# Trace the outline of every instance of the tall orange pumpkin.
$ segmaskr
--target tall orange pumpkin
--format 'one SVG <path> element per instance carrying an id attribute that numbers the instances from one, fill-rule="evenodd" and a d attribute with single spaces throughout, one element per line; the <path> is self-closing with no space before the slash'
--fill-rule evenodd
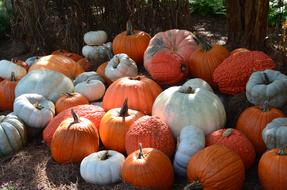
<path id="1" fill-rule="evenodd" d="M 206 145 L 209 146 L 215 144 L 223 145 L 224 146 L 228 148 L 238 154 L 242 160 L 244 164 L 246 169 L 249 169 L 253 164 L 255 160 L 256 156 L 256 155 L 254 147 L 247 137 L 242 133 L 238 130 L 230 128 L 226 129 L 220 129 L 209 134 L 206 138 Z"/>
<path id="2" fill-rule="evenodd" d="M 74 106 L 80 105 L 89 104 L 89 100 L 84 96 L 78 93 L 74 92 L 75 93 L 67 93 L 60 97 L 59 98 L 56 102 L 55 106 L 56 110 L 56 114 L 57 113 L 63 112 L 62 111 Z"/>
<path id="3" fill-rule="evenodd" d="M 76 76 L 77 76 L 83 72 L 84 72 L 83 68 L 76 62 L 73 60 L 67 57 L 60 55 L 48 55 L 50 56 L 45 56 L 40 58 L 29 68 L 29 72 L 33 70 L 42 69 L 46 69 L 56 71 L 61 73 L 72 79 L 76 78 Z"/>
<path id="4" fill-rule="evenodd" d="M 174 174 L 172 164 L 168 157 L 160 151 L 156 149 L 150 148 L 144 148 L 143 150 L 140 144 L 140 149 L 130 154 L 124 162 L 122 168 L 122 178 L 123 182 L 128 183 L 140 188 L 145 188 L 155 190 L 159 189 L 166 190 L 172 189 L 174 178 Z"/>
<path id="5" fill-rule="evenodd" d="M 199 189 L 214 190 L 240 190 L 243 184 L 245 176 L 245 170 L 244 165 L 239 156 L 235 153 L 229 149 L 221 145 L 211 145 L 197 152 L 191 159 L 188 164 L 187 172 L 188 180 L 190 183 L 191 189 L 197 187 L 202 187 Z"/>
<path id="6" fill-rule="evenodd" d="M 120 108 L 115 108 L 110 110 L 105 114 L 101 120 L 101 121 L 99 129 L 100 139 L 101 137 L 102 142 L 106 149 L 110 149 L 118 151 L 122 153 L 126 153 L 125 144 L 125 138 L 126 134 L 130 127 L 136 120 L 144 115 L 140 112 L 135 110 L 128 109 L 128 100 L 127 98 L 124 102 L 123 106 Z"/>
<path id="7" fill-rule="evenodd" d="M 50 146 L 52 139 L 53 136 L 60 123 L 67 118 L 71 116 L 71 112 L 72 108 L 80 117 L 82 117 L 86 118 L 93 122 L 96 128 L 98 129 L 100 125 L 101 120 L 105 113 L 105 111 L 101 107 L 93 105 L 79 105 L 67 109 L 61 112 L 51 120 L 50 121 L 45 129 L 44 128 L 43 135 L 43 140 L 48 144 L 46 145 Z"/>
<path id="8" fill-rule="evenodd" d="M 76 113 L 72 109 L 72 118 L 70 117 L 62 121 L 58 127 L 53 137 L 51 144 L 51 153 L 54 160 L 59 163 L 77 163 L 81 162 L 83 158 L 84 158 L 90 154 L 99 150 L 99 137 L 97 129 L 91 121 L 85 118 L 78 117 Z"/>
<path id="9" fill-rule="evenodd" d="M 157 83 L 150 79 L 144 76 L 138 76 L 134 77 L 124 77 L 117 80 L 112 83 L 106 91 L 105 96 L 104 94 L 102 106 L 106 111 L 115 108 L 121 107 L 122 103 L 125 99 L 127 97 L 129 101 L 129 108 L 132 109 L 137 110 L 145 114 L 151 114 L 153 104 L 156 98 L 162 91 L 161 87 Z"/>
<path id="10" fill-rule="evenodd" d="M 209 84 L 214 86 L 215 84 L 213 81 L 212 77 L 213 73 L 217 66 L 223 62 L 230 54 L 228 50 L 224 47 L 220 45 L 216 44 L 212 46 L 200 38 L 198 37 L 199 44 L 201 45 L 201 48 L 195 51 L 190 55 L 189 62 L 189 70 L 193 77 L 201 78 L 202 79 L 209 83 Z"/>
<path id="11" fill-rule="evenodd" d="M 0 82 L 0 109 L 1 111 L 5 111 L 10 110 L 8 111 L 13 111 L 13 105 L 15 97 L 15 89 L 18 82 L 17 82 L 14 74 L 12 71 L 11 75 L 11 79 L 9 80 L 4 80 Z"/>
<path id="12" fill-rule="evenodd" d="M 278 149 L 273 149 L 264 153 L 260 159 L 258 166 L 258 173 L 260 181 L 265 190 L 285 190 L 287 186 L 287 154 L 285 146 L 284 148 Z"/>
<path id="13" fill-rule="evenodd" d="M 280 110 L 276 108 L 269 108 L 267 104 L 267 102 L 262 108 L 258 106 L 253 106 L 246 109 L 241 113 L 238 119 L 236 124 L 236 128 L 246 135 L 249 140 L 251 141 L 255 148 L 255 151 L 259 154 L 261 154 L 265 152 L 266 148 L 266 146 L 262 138 L 262 132 L 266 125 L 274 119 L 280 117 L 284 117 L 284 113 Z"/>
<path id="14" fill-rule="evenodd" d="M 135 30 L 133 30 L 133 28 L 130 19 L 127 23 L 126 31 L 123 32 L 117 35 L 114 39 L 112 43 L 112 47 L 114 54 L 124 53 L 126 54 L 138 64 L 136 65 L 142 64 L 143 60 L 143 56 L 151 38 L 151 36 L 147 33 L 143 31 Z"/>

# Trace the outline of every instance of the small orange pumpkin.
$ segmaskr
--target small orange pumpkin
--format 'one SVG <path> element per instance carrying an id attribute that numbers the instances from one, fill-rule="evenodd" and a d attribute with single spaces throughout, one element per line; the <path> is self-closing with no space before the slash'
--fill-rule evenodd
<path id="1" fill-rule="evenodd" d="M 104 79 L 106 84 L 109 85 L 113 82 L 112 81 L 106 77 L 105 73 L 105 69 L 108 63 L 109 62 L 105 62 L 103 63 L 97 68 L 96 72 Z"/>
<path id="2" fill-rule="evenodd" d="M 112 43 L 112 47 L 114 54 L 125 53 L 137 63 L 137 65 L 142 64 L 143 60 L 143 56 L 151 38 L 151 36 L 147 33 L 143 31 L 135 30 L 133 30 L 133 28 L 130 19 L 127 23 L 126 31 L 123 32 L 117 35 L 114 39 Z"/>
<path id="3" fill-rule="evenodd" d="M 162 189 L 167 190 L 172 189 L 173 184 L 174 180 L 174 174 L 172 164 L 168 157 L 165 154 L 158 150 L 153 148 L 146 148 L 142 149 L 141 143 L 138 150 L 129 155 L 123 164 L 122 169 L 122 178 L 123 182 L 131 184 L 134 186 L 141 188 L 154 189 L 154 190 L 158 189 Z"/>
<path id="4" fill-rule="evenodd" d="M 66 93 L 57 100 L 55 106 L 56 110 L 56 114 L 57 113 L 63 112 L 62 111 L 74 106 L 86 104 L 89 104 L 89 102 L 87 98 L 79 93 L 73 92 L 75 93 Z"/>
<path id="5" fill-rule="evenodd" d="M 100 137 L 102 141 L 102 142 L 106 149 L 110 149 L 118 151 L 122 153 L 126 153 L 125 144 L 125 138 L 126 134 L 130 127 L 136 120 L 144 115 L 140 112 L 135 110 L 128 109 L 128 99 L 126 99 L 123 104 L 122 108 L 115 108 L 110 110 L 105 114 L 101 120 L 99 131 Z"/>
<path id="6" fill-rule="evenodd" d="M 280 110 L 276 108 L 269 108 L 268 104 L 266 101 L 262 109 L 258 106 L 253 106 L 246 109 L 241 113 L 238 119 L 236 124 L 236 128 L 246 135 L 249 140 L 251 141 L 255 148 L 255 151 L 260 155 L 265 152 L 266 148 L 266 146 L 262 138 L 262 132 L 266 125 L 274 119 L 280 117 L 284 117 L 284 113 Z"/>
<path id="7" fill-rule="evenodd" d="M 73 117 L 70 117 L 61 122 L 54 135 L 51 144 L 51 152 L 53 159 L 57 162 L 62 164 L 65 163 L 77 163 L 81 162 L 83 158 L 84 158 L 90 154 L 99 150 L 99 137 L 98 132 L 94 124 L 89 120 L 85 118 L 78 117 L 76 113 L 72 110 L 71 112 Z"/>
<path id="8" fill-rule="evenodd" d="M 11 79 L 9 80 L 4 80 L 0 82 L 0 110 L 2 111 L 4 111 L 8 110 L 13 111 L 13 105 L 15 97 L 15 89 L 18 82 L 15 77 L 14 72 L 12 72 L 11 75 Z"/>

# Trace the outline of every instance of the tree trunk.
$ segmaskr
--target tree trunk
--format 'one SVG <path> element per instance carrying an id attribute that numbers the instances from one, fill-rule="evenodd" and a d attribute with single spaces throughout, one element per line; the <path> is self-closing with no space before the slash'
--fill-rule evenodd
<path id="1" fill-rule="evenodd" d="M 264 49 L 265 45 L 264 43 L 267 31 L 267 20 L 269 4 L 269 0 L 225 0 L 227 10 L 228 30 L 228 45 L 232 48 L 244 47 L 253 50 L 260 50 Z"/>

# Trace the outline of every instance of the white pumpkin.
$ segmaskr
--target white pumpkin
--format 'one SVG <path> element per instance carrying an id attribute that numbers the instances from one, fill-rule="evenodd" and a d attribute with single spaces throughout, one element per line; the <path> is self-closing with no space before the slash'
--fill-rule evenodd
<path id="1" fill-rule="evenodd" d="M 123 54 L 116 54 L 108 63 L 105 69 L 105 76 L 111 80 L 112 81 L 114 81 L 120 78 L 125 77 L 132 77 L 137 76 L 138 72 L 138 69 L 136 64 L 127 54 L 121 53 Z"/>
<path id="2" fill-rule="evenodd" d="M 9 155 L 18 151 L 19 150 L 26 144 L 27 136 L 24 124 L 23 123 L 18 117 L 12 114 L 8 114 L 7 116 L 1 115 L 0 118 L 0 157 Z"/>
<path id="3" fill-rule="evenodd" d="M 0 63 L 0 78 L 7 79 L 5 80 L 10 80 L 11 76 L 11 73 L 14 72 L 16 80 L 19 80 L 27 74 L 27 72 L 25 68 L 10 61 L 6 60 L 1 60 Z"/>
<path id="4" fill-rule="evenodd" d="M 187 87 L 189 86 L 193 88 L 193 89 L 200 88 L 207 90 L 211 92 L 213 92 L 213 90 L 209 84 L 205 81 L 202 79 L 198 78 L 195 78 L 191 79 L 185 82 L 182 86 L 186 86 Z"/>
<path id="5" fill-rule="evenodd" d="M 105 92 L 105 85 L 99 80 L 88 80 L 77 84 L 75 87 L 75 91 L 87 97 L 90 102 L 98 100 L 102 98 Z"/>
<path id="6" fill-rule="evenodd" d="M 111 42 L 109 42 L 100 46 L 91 46 L 87 45 L 83 46 L 82 50 L 82 54 L 92 62 L 93 65 L 93 61 L 95 62 L 102 63 L 108 60 L 112 57 L 112 46 Z"/>
<path id="7" fill-rule="evenodd" d="M 187 126 L 182 129 L 180 133 L 180 137 L 178 139 L 178 144 L 173 164 L 175 171 L 176 174 L 180 176 L 186 176 L 187 168 L 188 163 L 194 154 L 205 147 L 205 135 L 202 129 L 192 126 Z"/>
<path id="8" fill-rule="evenodd" d="M 92 80 L 99 80 L 104 83 L 105 82 L 103 78 L 96 72 L 95 71 L 92 71 L 88 72 L 84 72 L 77 76 L 75 80 L 73 82 L 74 86 L 75 86 L 80 83 L 85 81 Z"/>
<path id="9" fill-rule="evenodd" d="M 171 87 L 162 92 L 156 99 L 153 105 L 152 111 L 152 115 L 157 116 L 164 122 L 167 123 L 176 138 L 180 133 L 181 129 L 186 126 L 191 125 L 198 127 L 202 129 L 206 135 L 216 130 L 224 127 L 226 119 L 226 115 L 223 104 L 219 98 L 213 93 L 209 91 L 199 88 L 194 90 L 189 87 L 174 86 L 176 87 Z"/>
<path id="10" fill-rule="evenodd" d="M 95 184 L 100 185 L 107 185 L 118 182 L 121 180 L 121 171 L 122 165 L 125 159 L 124 155 L 116 151 L 110 150 L 103 150 L 89 155 L 82 160 L 80 167 L 80 173 L 82 177 L 86 182 Z"/>
<path id="11" fill-rule="evenodd" d="M 44 96 L 55 103 L 60 96 L 65 93 L 74 91 L 74 87 L 73 83 L 70 78 L 69 78 L 62 74 L 54 71 L 48 70 L 35 70 L 30 72 L 24 77 L 19 81 L 15 89 L 15 96 L 17 97 L 23 94 L 30 93 L 35 93 L 40 94 Z"/>
<path id="12" fill-rule="evenodd" d="M 277 118 L 275 119 L 274 119 L 269 123 L 267 125 L 263 130 L 262 133 L 262 137 L 264 142 L 268 150 L 275 148 L 282 148 L 283 146 L 287 146 L 287 118 Z"/>
<path id="13" fill-rule="evenodd" d="M 246 85 L 246 95 L 249 102 L 256 105 L 262 106 L 264 102 L 264 101 L 268 100 L 269 105 L 275 107 L 279 108 L 283 106 L 287 101 L 287 76 L 283 74 L 278 71 L 270 70 L 266 70 L 264 71 L 258 71 L 253 73 L 250 77 Z"/>
<path id="14" fill-rule="evenodd" d="M 104 44 L 107 40 L 108 36 L 106 32 L 101 30 L 97 31 L 90 31 L 84 34 L 84 41 L 87 45 L 94 46 L 100 45 Z"/>
<path id="15" fill-rule="evenodd" d="M 41 59 L 41 56 L 33 56 L 28 58 L 25 60 L 25 64 L 26 62 L 30 68 L 40 57 Z"/>
<path id="16" fill-rule="evenodd" d="M 30 127 L 39 128 L 44 128 L 53 117 L 54 117 L 55 113 L 55 107 L 53 103 L 45 98 L 44 96 L 37 94 L 23 94 L 15 99 L 13 107 L 14 113 L 16 115 L 22 120 Z"/>

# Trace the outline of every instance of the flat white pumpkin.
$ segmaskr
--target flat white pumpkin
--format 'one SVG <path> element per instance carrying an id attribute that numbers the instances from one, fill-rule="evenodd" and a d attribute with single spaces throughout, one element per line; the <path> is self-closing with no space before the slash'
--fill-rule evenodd
<path id="1" fill-rule="evenodd" d="M 198 88 L 194 90 L 189 87 L 174 86 L 176 87 L 171 87 L 162 92 L 156 99 L 153 105 L 152 111 L 152 115 L 157 116 L 163 121 L 167 123 L 173 133 L 174 137 L 177 137 L 180 133 L 181 129 L 186 126 L 191 125 L 202 129 L 206 135 L 216 130 L 224 127 L 226 119 L 226 115 L 223 104 L 219 98 L 213 93 L 209 91 Z"/>
<path id="2" fill-rule="evenodd" d="M 122 165 L 125 159 L 124 155 L 116 151 L 110 150 L 103 150 L 89 155 L 82 160 L 80 167 L 80 173 L 82 177 L 86 182 L 95 184 L 100 185 L 107 185 L 115 183 L 120 181 L 121 179 L 121 171 Z"/>
<path id="3" fill-rule="evenodd" d="M 105 85 L 99 80 L 88 80 L 77 84 L 75 87 L 75 91 L 87 97 L 90 102 L 98 100 L 102 98 L 105 92 Z"/>
<path id="4" fill-rule="evenodd" d="M 182 86 L 184 86 L 188 87 L 189 86 L 193 88 L 191 89 L 201 88 L 207 90 L 211 92 L 213 92 L 213 90 L 209 84 L 205 81 L 203 79 L 197 78 L 192 78 L 194 79 L 190 79 L 183 84 Z"/>
<path id="5" fill-rule="evenodd" d="M 111 42 L 109 42 L 100 46 L 91 46 L 87 45 L 83 46 L 82 50 L 82 54 L 87 58 L 93 62 L 99 62 L 99 64 L 104 62 L 108 60 L 110 59 L 108 58 L 112 58 L 112 46 Z"/>
<path id="6" fill-rule="evenodd" d="M 120 78 L 125 77 L 132 77 L 137 76 L 138 72 L 138 69 L 136 64 L 127 54 L 121 53 L 123 54 L 116 54 L 108 63 L 105 69 L 105 76 L 111 80 L 112 81 L 114 81 Z"/>
<path id="7" fill-rule="evenodd" d="M 274 119 L 269 123 L 267 125 L 263 130 L 262 133 L 262 137 L 265 144 L 268 150 L 269 149 L 278 148 L 282 148 L 283 146 L 287 146 L 287 118 L 277 118 L 275 119 Z"/>
<path id="8" fill-rule="evenodd" d="M 19 80 L 24 77 L 27 73 L 26 69 L 25 68 L 14 63 L 10 61 L 6 60 L 1 60 L 0 63 L 0 78 L 7 79 L 5 80 L 10 80 L 11 76 L 11 74 L 13 71 L 16 79 L 17 80 Z"/>
<path id="9" fill-rule="evenodd" d="M 180 176 L 186 176 L 187 166 L 189 161 L 195 153 L 204 148 L 205 146 L 205 135 L 202 129 L 192 126 L 187 126 L 182 129 L 180 133 L 180 137 L 178 139 L 178 144 L 176 152 L 174 159 L 173 164 L 175 171 L 176 174 Z"/>
<path id="10" fill-rule="evenodd" d="M 39 128 L 44 128 L 53 117 L 54 117 L 55 113 L 55 107 L 53 103 L 45 98 L 44 96 L 37 94 L 23 94 L 15 99 L 13 107 L 14 113 L 22 120 L 30 127 Z"/>
<path id="11" fill-rule="evenodd" d="M 94 46 L 100 45 L 104 44 L 107 40 L 108 36 L 106 32 L 101 30 L 97 30 L 99 31 L 90 31 L 84 34 L 84 41 L 87 45 Z"/>

